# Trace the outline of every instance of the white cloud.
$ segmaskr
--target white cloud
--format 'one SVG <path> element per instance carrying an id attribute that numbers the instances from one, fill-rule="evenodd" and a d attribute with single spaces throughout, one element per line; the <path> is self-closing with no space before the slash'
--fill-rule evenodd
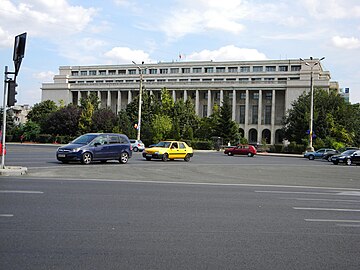
<path id="1" fill-rule="evenodd" d="M 35 73 L 34 72 L 33 77 L 43 82 L 53 82 L 53 78 L 55 75 L 56 74 L 52 71 L 42 71 L 44 72 Z"/>
<path id="2" fill-rule="evenodd" d="M 6 25 L 7 27 L 6 31 L 7 37 L 11 36 L 11 40 L 16 34 L 27 31 L 32 36 L 37 36 L 46 37 L 50 39 L 57 40 L 61 37 L 77 33 L 83 31 L 91 21 L 96 13 L 96 9 L 70 5 L 67 0 L 48 1 L 44 0 L 33 0 L 26 3 L 18 3 L 8 0 L 0 0 L 0 25 L 2 26 Z"/>
<path id="3" fill-rule="evenodd" d="M 346 37 L 334 36 L 332 39 L 333 44 L 337 47 L 345 49 L 356 49 L 360 48 L 360 39 L 353 37 Z"/>
<path id="4" fill-rule="evenodd" d="M 148 63 L 153 62 L 150 58 L 149 54 L 141 50 L 133 50 L 129 48 L 125 47 L 114 47 L 109 51 L 104 54 L 104 55 L 108 60 L 109 64 L 128 64 L 134 61 L 137 63 L 145 62 Z"/>
<path id="5" fill-rule="evenodd" d="M 256 50 L 257 49 L 240 48 L 233 45 L 228 45 L 212 51 L 210 50 L 204 50 L 199 52 L 195 52 L 191 54 L 186 56 L 186 60 L 204 60 L 208 61 L 211 60 L 215 61 L 238 60 L 245 60 L 243 61 L 252 60 L 263 60 L 267 59 L 266 55 Z"/>
<path id="6" fill-rule="evenodd" d="M 336 0 L 303 0 L 302 2 L 312 17 L 319 19 L 325 19 L 329 20 L 334 19 L 341 19 L 353 17 L 360 17 L 360 6 L 358 0 L 344 0 L 340 1 Z"/>

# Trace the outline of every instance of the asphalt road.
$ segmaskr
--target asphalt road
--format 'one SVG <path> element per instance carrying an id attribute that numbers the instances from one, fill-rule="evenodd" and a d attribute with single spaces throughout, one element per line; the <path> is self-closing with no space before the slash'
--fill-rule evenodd
<path id="1" fill-rule="evenodd" d="M 54 147 L 13 145 L 8 148 L 7 165 L 20 165 L 29 167 L 29 174 L 21 177 L 0 177 L 0 269 L 360 269 L 360 166 L 336 166 L 324 161 L 311 161 L 299 158 L 257 156 L 253 158 L 241 157 L 229 157 L 217 152 L 198 152 L 190 162 L 178 161 L 164 163 L 160 161 L 145 162 L 137 152 L 128 164 L 123 165 L 113 162 L 89 165 L 71 164 L 64 165 L 57 162 L 54 156 Z"/>

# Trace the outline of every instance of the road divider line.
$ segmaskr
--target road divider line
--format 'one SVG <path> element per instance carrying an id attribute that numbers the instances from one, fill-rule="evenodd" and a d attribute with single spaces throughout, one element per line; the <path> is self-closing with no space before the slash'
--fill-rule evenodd
<path id="1" fill-rule="evenodd" d="M 325 222 L 342 223 L 360 223 L 360 220 L 339 220 L 323 219 L 305 219 L 305 221 L 310 222 Z"/>
<path id="2" fill-rule="evenodd" d="M 15 215 L 11 214 L 0 214 L 0 217 L 12 217 Z"/>
<path id="3" fill-rule="evenodd" d="M 306 201 L 321 201 L 332 202 L 336 202 L 353 203 L 360 203 L 360 200 L 349 200 L 333 199 L 323 199 L 307 198 L 297 198 L 284 197 L 279 199 L 287 200 L 291 200 Z"/>
<path id="4" fill-rule="evenodd" d="M 334 195 L 333 193 L 317 192 L 303 192 L 287 191 L 262 191 L 256 190 L 253 192 L 262 193 L 272 193 L 289 194 L 303 194 L 320 195 Z"/>
<path id="5" fill-rule="evenodd" d="M 15 194 L 13 193 L 18 194 L 42 194 L 45 192 L 37 191 L 29 191 L 13 190 L 0 190 L 0 193 L 11 193 Z"/>
<path id="6" fill-rule="evenodd" d="M 360 209 L 344 209 L 328 208 L 314 208 L 298 207 L 293 207 L 293 209 L 297 210 L 301 210 L 318 211 L 331 211 L 348 212 L 360 212 Z"/>

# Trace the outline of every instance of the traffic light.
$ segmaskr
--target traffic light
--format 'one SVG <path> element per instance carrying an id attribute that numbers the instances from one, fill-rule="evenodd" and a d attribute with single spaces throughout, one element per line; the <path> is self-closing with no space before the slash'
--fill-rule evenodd
<path id="1" fill-rule="evenodd" d="M 8 83 L 8 90 L 7 105 L 8 107 L 13 106 L 14 106 L 17 101 L 15 97 L 17 93 L 16 90 L 17 84 L 14 80 L 10 80 L 6 83 Z"/>

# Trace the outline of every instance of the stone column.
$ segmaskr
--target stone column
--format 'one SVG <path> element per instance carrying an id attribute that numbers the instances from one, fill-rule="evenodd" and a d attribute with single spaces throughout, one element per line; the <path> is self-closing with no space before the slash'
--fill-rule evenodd
<path id="1" fill-rule="evenodd" d="M 222 90 L 220 90 L 220 104 L 218 105 L 222 106 L 223 106 L 223 105 L 224 91 Z"/>
<path id="2" fill-rule="evenodd" d="M 211 114 L 211 108 L 212 110 L 211 105 L 211 90 L 208 90 L 208 94 L 207 107 L 207 116 L 208 118 Z"/>
<path id="3" fill-rule="evenodd" d="M 196 115 L 200 116 L 199 115 L 199 109 L 200 103 L 199 94 L 199 90 L 196 90 L 195 105 L 195 109 Z"/>
<path id="4" fill-rule="evenodd" d="M 261 144 L 262 136 L 262 127 L 261 129 L 262 125 L 262 90 L 259 90 L 258 108 L 258 129 L 257 127 L 258 131 L 258 143 Z"/>
<path id="5" fill-rule="evenodd" d="M 186 102 L 188 97 L 187 96 L 187 90 L 184 90 L 183 95 L 184 93 L 184 102 Z"/>
<path id="6" fill-rule="evenodd" d="M 110 108 L 111 108 L 111 91 L 107 91 L 107 107 Z"/>
<path id="7" fill-rule="evenodd" d="M 246 90 L 245 108 L 245 115 L 244 132 L 244 137 L 248 139 L 249 141 L 249 111 L 250 107 L 249 100 L 249 90 Z"/>
<path id="8" fill-rule="evenodd" d="M 98 98 L 100 102 L 99 103 L 99 108 L 101 108 L 102 101 L 101 98 L 101 91 L 97 91 Z"/>
<path id="9" fill-rule="evenodd" d="M 276 95 L 276 91 L 274 90 L 272 90 L 272 99 L 271 116 L 271 144 L 275 144 L 275 107 Z"/>
<path id="10" fill-rule="evenodd" d="M 232 106 L 232 120 L 235 121 L 236 119 L 236 91 L 237 90 L 233 89 L 233 93 Z"/>
<path id="11" fill-rule="evenodd" d="M 128 104 L 132 101 L 132 94 L 131 90 L 128 90 L 128 102 L 127 100 Z"/>
<path id="12" fill-rule="evenodd" d="M 176 100 L 176 94 L 175 90 L 172 90 L 172 96 L 174 103 Z"/>
<path id="13" fill-rule="evenodd" d="M 118 90 L 117 103 L 117 115 L 121 110 L 121 101 L 122 103 L 121 96 L 121 92 L 122 91 Z"/>

